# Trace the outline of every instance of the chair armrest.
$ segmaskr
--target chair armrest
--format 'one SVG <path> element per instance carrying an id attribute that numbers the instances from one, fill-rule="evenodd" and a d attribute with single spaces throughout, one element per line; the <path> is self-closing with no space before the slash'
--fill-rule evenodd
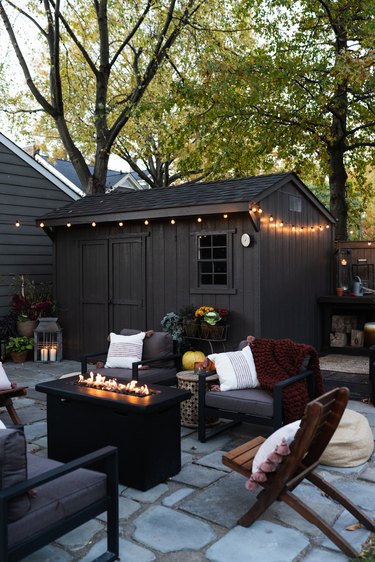
<path id="1" fill-rule="evenodd" d="M 147 365 L 160 361 L 169 361 L 173 359 L 176 360 L 180 359 L 183 356 L 180 354 L 172 354 L 168 355 L 165 355 L 156 357 L 146 360 L 142 360 L 135 362 L 132 363 L 132 379 L 138 381 L 139 379 L 139 366 L 142 365 Z"/>
<path id="2" fill-rule="evenodd" d="M 82 355 L 81 358 L 81 373 L 86 375 L 87 371 L 87 367 L 88 359 L 92 357 L 106 356 L 108 352 L 108 348 L 107 350 L 95 353 L 91 353 Z"/>
<path id="3" fill-rule="evenodd" d="M 292 376 L 282 381 L 275 384 L 274 389 L 273 395 L 275 404 L 274 409 L 275 414 L 275 418 L 279 419 L 280 425 L 281 427 L 282 413 L 282 393 L 283 389 L 295 383 L 304 379 L 307 379 L 308 390 L 309 400 L 312 400 L 314 397 L 314 372 L 309 369 L 297 374 Z"/>
<path id="4" fill-rule="evenodd" d="M 118 463 L 117 459 L 118 455 L 117 447 L 107 446 L 93 452 L 78 458 L 42 473 L 29 479 L 6 488 L 0 489 L 0 514 L 5 502 L 32 489 L 76 470 L 90 465 L 99 461 L 105 461 L 106 467 L 105 472 L 109 478 L 112 474 L 116 474 Z"/>

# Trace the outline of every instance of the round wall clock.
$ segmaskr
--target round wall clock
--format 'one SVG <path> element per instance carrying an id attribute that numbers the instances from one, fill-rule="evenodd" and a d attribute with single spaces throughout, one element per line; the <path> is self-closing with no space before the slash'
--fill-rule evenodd
<path id="1" fill-rule="evenodd" d="M 244 233 L 241 237 L 241 243 L 244 247 L 248 247 L 249 246 L 251 242 L 251 238 L 249 234 L 248 233 Z"/>

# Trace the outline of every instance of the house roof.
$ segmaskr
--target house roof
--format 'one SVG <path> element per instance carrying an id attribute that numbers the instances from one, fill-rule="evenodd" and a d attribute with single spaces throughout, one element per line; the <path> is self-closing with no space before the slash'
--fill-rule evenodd
<path id="1" fill-rule="evenodd" d="M 151 218 L 160 218 L 196 215 L 201 213 L 210 214 L 225 212 L 241 212 L 249 210 L 249 204 L 260 203 L 266 197 L 287 183 L 292 181 L 304 194 L 326 217 L 329 222 L 335 221 L 328 211 L 293 172 L 288 172 L 203 183 L 189 183 L 167 188 L 163 188 L 140 191 L 118 192 L 89 196 L 51 212 L 41 217 L 46 226 L 62 225 L 68 222 L 79 224 L 90 222 L 94 220 L 98 223 L 119 220 L 133 220 Z"/>
<path id="2" fill-rule="evenodd" d="M 57 176 L 57 175 L 32 157 L 4 135 L 0 132 L 0 142 L 7 148 L 20 158 L 27 164 L 33 168 L 44 177 L 69 196 L 74 200 L 77 200 L 82 197 L 82 191 L 74 185 L 62 178 Z"/>
<path id="3" fill-rule="evenodd" d="M 123 172 L 109 169 L 107 172 L 106 181 L 106 188 L 109 190 L 119 188 L 135 189 L 133 190 L 148 188 L 149 186 L 144 184 L 135 172 Z M 76 186 L 82 189 L 82 185 L 80 181 L 77 173 L 73 165 L 70 161 L 62 159 L 56 159 L 53 163 L 49 163 L 57 172 L 66 178 Z M 90 174 L 94 172 L 94 167 L 89 165 Z M 40 158 L 47 160 L 46 156 L 40 156 Z"/>

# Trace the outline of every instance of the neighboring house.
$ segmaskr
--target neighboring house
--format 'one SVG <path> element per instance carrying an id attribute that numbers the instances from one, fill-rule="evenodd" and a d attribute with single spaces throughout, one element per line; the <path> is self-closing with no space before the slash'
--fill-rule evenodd
<path id="1" fill-rule="evenodd" d="M 134 172 L 124 172 L 113 170 L 108 170 L 107 174 L 106 187 L 106 192 L 123 189 L 138 190 L 148 189 L 151 187 Z M 52 162 L 48 161 L 47 157 L 36 154 L 35 157 L 41 163 L 46 162 L 51 168 L 56 170 L 61 176 L 66 178 L 76 186 L 82 189 L 82 186 L 75 170 L 71 162 L 63 159 L 57 159 Z M 88 166 L 91 173 L 93 172 L 94 168 L 93 166 Z"/>
<path id="2" fill-rule="evenodd" d="M 56 293 L 62 311 L 61 322 L 64 329 L 64 357 L 77 360 L 82 353 L 105 350 L 108 333 L 125 327 L 160 330 L 160 322 L 165 314 L 187 305 L 199 306 L 206 305 L 229 309 L 230 331 L 226 349 L 232 349 L 250 333 L 258 337 L 289 338 L 319 346 L 321 327 L 317 298 L 333 291 L 334 237 L 334 218 L 294 173 L 282 173 L 240 179 L 181 185 L 175 188 L 89 196 L 45 215 L 43 220 L 55 243 Z"/>
<path id="3" fill-rule="evenodd" d="M 68 203 L 81 198 L 83 192 L 69 182 L 58 177 L 39 163 L 6 137 L 0 133 L 0 318 L 8 314 L 12 288 L 13 278 L 21 273 L 38 282 L 51 282 L 53 278 L 53 248 L 51 240 L 41 228 L 36 225 L 36 220 L 39 216 Z"/>

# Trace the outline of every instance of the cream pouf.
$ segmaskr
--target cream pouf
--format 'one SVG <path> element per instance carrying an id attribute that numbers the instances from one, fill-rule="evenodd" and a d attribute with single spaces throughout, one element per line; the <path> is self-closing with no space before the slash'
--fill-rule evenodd
<path id="1" fill-rule="evenodd" d="M 364 415 L 350 409 L 346 409 L 336 431 L 321 458 L 320 463 L 324 465 L 338 467 L 352 467 L 360 465 L 366 462 L 371 455 L 374 449 L 374 438 L 368 421 Z"/>

